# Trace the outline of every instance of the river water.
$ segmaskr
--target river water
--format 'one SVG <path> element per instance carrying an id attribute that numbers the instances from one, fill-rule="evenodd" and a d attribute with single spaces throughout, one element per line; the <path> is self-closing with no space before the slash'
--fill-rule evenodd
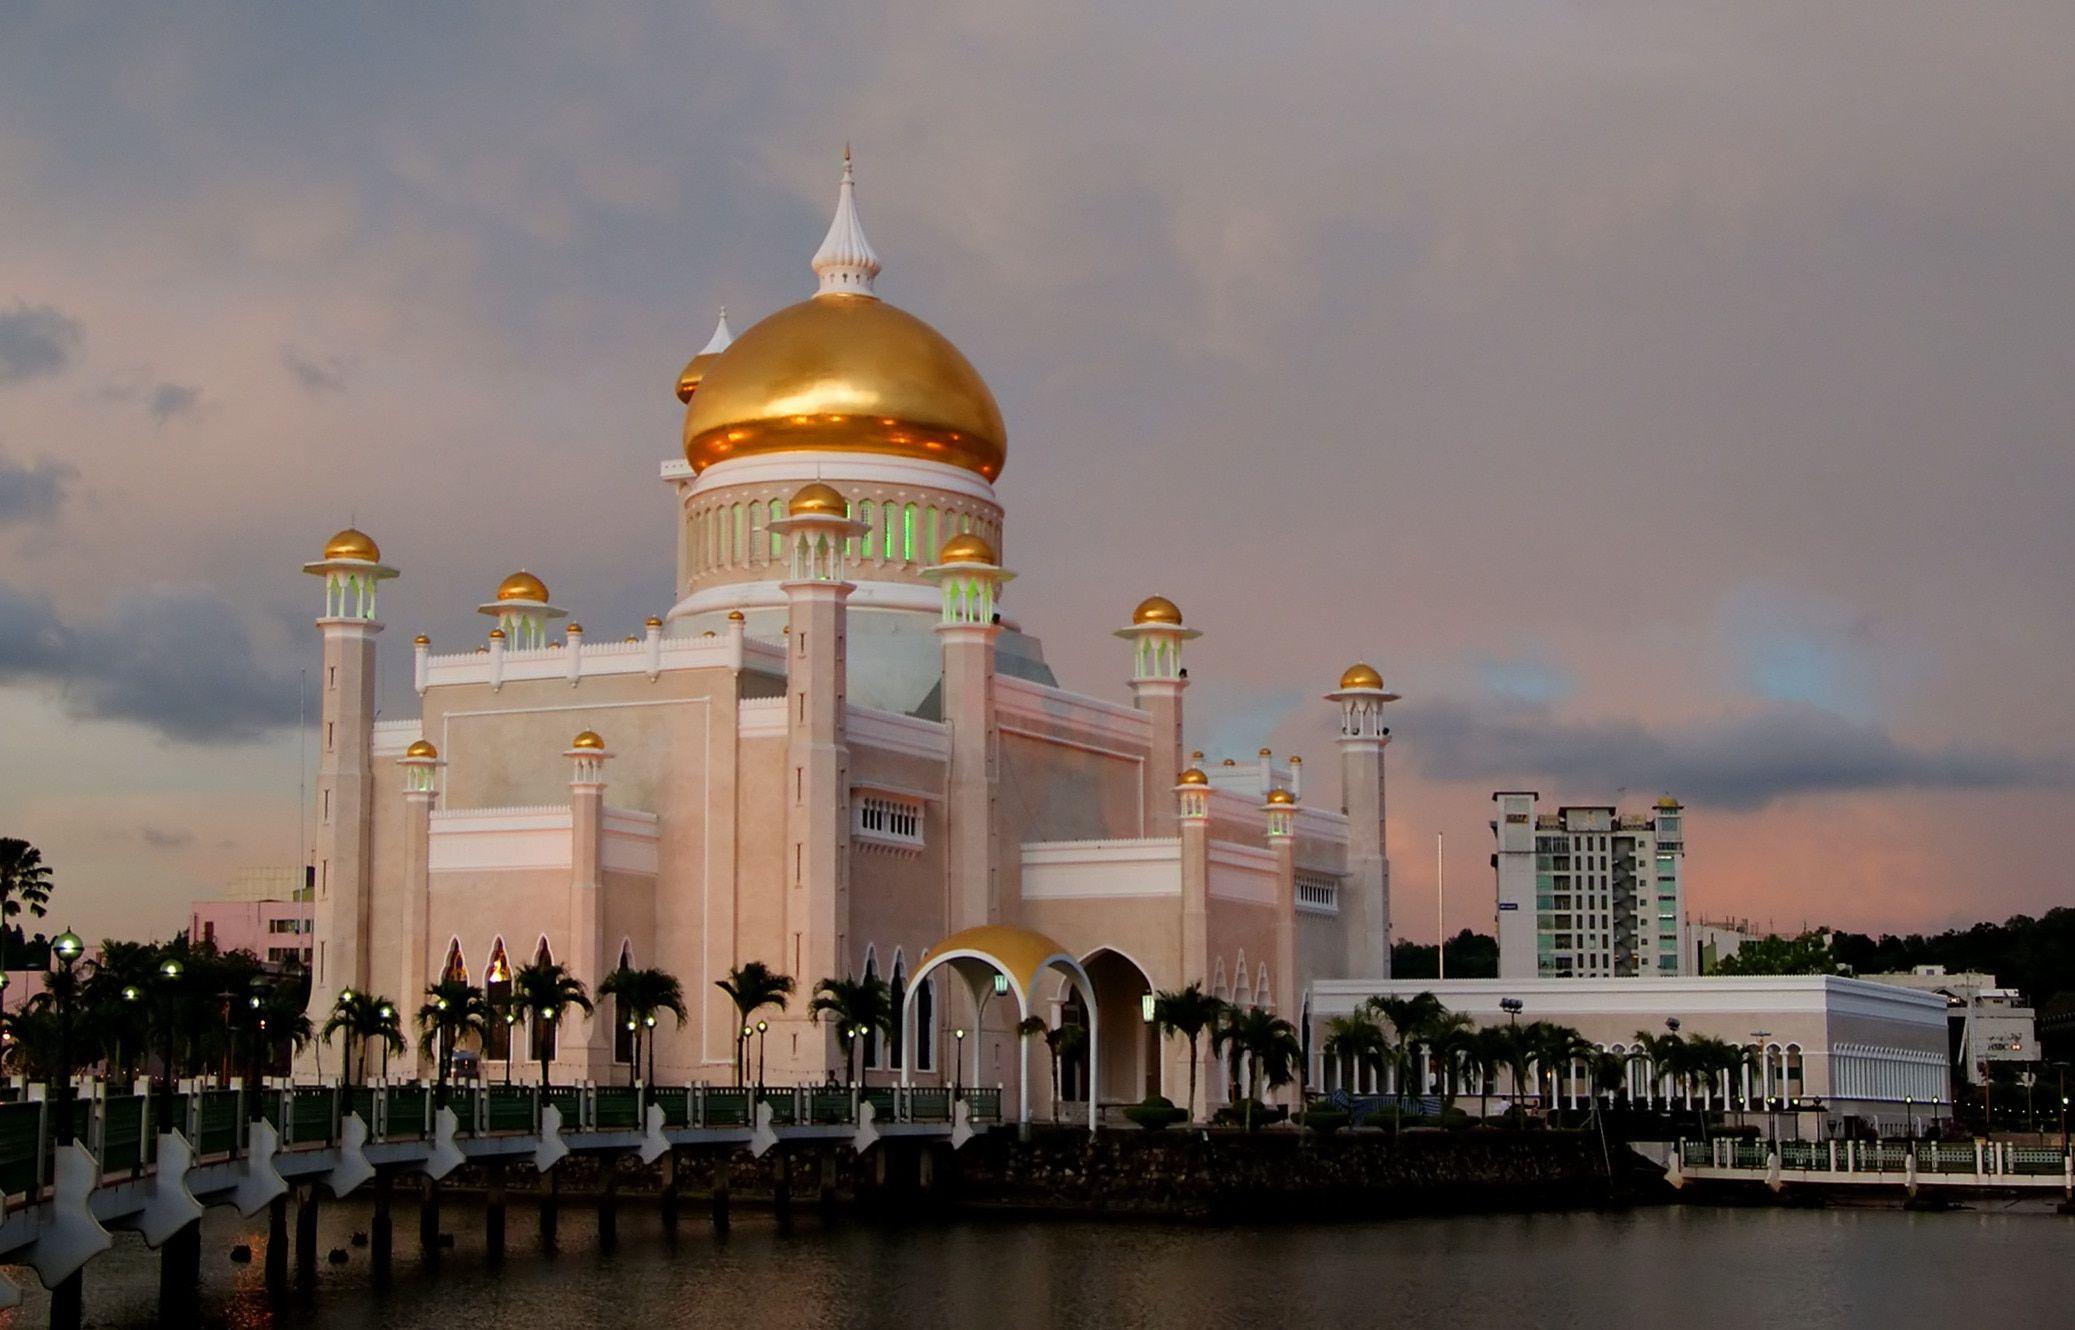
<path id="1" fill-rule="evenodd" d="M 315 1296 L 272 1303 L 261 1286 L 265 1227 L 213 1209 L 204 1224 L 205 1325 L 421 1328 L 591 1326 L 636 1330 L 695 1325 L 757 1330 L 832 1327 L 1117 1327 L 1582 1326 L 1913 1326 L 2014 1327 L 2075 1325 L 2075 1220 L 2037 1213 L 1657 1208 L 1614 1214 L 1448 1217 L 1358 1225 L 1209 1228 L 1148 1224 L 980 1219 L 889 1226 L 803 1218 L 782 1233 L 768 1216 L 739 1212 L 725 1237 L 689 1207 L 675 1239 L 663 1236 L 653 1209 L 624 1207 L 617 1247 L 601 1251 L 584 1207 L 565 1207 L 557 1250 L 542 1251 L 532 1211 L 513 1206 L 503 1265 L 484 1262 L 479 1211 L 452 1198 L 444 1216 L 456 1242 L 435 1276 L 417 1262 L 415 1212 L 398 1204 L 396 1272 L 380 1287 L 350 1234 L 367 1229 L 367 1208 L 346 1202 L 326 1207 L 322 1249 L 347 1248 L 348 1263 L 323 1266 Z M 87 1267 L 88 1324 L 138 1327 L 154 1323 L 158 1263 L 133 1235 L 119 1235 L 116 1249 Z M 20 1311 L 0 1314 L 0 1325 L 43 1326 L 48 1302 L 26 1272 L 15 1272 L 32 1290 Z M 255 1245 L 253 1264 L 233 1265 L 227 1253 L 240 1240 Z"/>

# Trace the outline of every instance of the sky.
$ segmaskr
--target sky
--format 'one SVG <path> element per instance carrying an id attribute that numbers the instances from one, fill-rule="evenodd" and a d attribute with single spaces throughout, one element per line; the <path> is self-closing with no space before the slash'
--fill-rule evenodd
<path id="1" fill-rule="evenodd" d="M 1190 744 L 1213 753 L 1298 752 L 1332 799 L 1332 685 L 1350 660 L 1373 661 L 1396 691 L 1390 822 L 1398 932 L 1432 939 L 1437 836 L 1446 838 L 1447 927 L 1491 926 L 1490 792 L 1531 787 L 1551 803 L 1687 803 L 1691 908 L 1782 927 L 1935 928 L 2071 903 L 2061 831 L 2075 810 L 2075 336 L 2075 11 L 2056 5 L 1387 6 L 918 4 L 6 5 L 0 28 L 0 832 L 38 843 L 57 872 L 56 920 L 96 935 L 167 935 L 241 866 L 295 862 L 318 583 L 298 571 L 348 521 L 373 533 L 403 577 L 385 588 L 384 715 L 409 716 L 408 636 L 474 640 L 477 605 L 513 566 L 532 568 L 593 631 L 626 632 L 670 603 L 673 504 L 655 469 L 679 446 L 675 377 L 725 304 L 737 329 L 805 295 L 847 141 L 886 296 L 952 336 L 991 383 L 1007 418 L 1008 604 L 1069 686 L 1124 701 L 1129 664 L 1112 630 L 1147 593 L 1177 599 L 1191 624 Z"/>

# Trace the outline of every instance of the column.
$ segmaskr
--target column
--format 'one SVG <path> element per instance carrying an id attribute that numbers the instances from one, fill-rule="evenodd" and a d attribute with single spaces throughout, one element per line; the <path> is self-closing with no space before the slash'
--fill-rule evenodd
<path id="1" fill-rule="evenodd" d="M 1179 607 L 1165 597 L 1155 596 L 1142 601 L 1134 611 L 1132 625 L 1115 634 L 1133 645 L 1133 669 L 1130 687 L 1134 706 L 1148 714 L 1152 738 L 1142 773 L 1141 808 L 1143 837 L 1164 838 L 1178 833 L 1176 806 L 1171 794 L 1182 770 L 1183 736 L 1183 694 L 1189 680 L 1182 662 L 1182 644 L 1201 635 L 1184 627 Z"/>
<path id="2" fill-rule="evenodd" d="M 564 755 L 572 762 L 571 795 L 571 874 L 568 900 L 567 967 L 593 993 L 608 970 L 603 936 L 602 825 L 605 764 L 612 755 L 600 734 L 587 730 L 577 735 Z M 580 1034 L 574 1021 L 562 1024 L 557 1033 L 556 1060 L 574 1064 L 580 1076 L 590 1078 L 609 1061 L 613 1033 L 609 1020 L 582 1021 Z"/>
<path id="3" fill-rule="evenodd" d="M 421 738 L 411 744 L 402 760 L 404 812 L 402 833 L 401 896 L 400 909 L 404 935 L 397 962 L 398 1001 L 413 1004 L 430 982 L 429 933 L 429 819 L 436 801 L 439 769 L 444 766 L 433 743 Z"/>
<path id="4" fill-rule="evenodd" d="M 1349 820 L 1347 871 L 1340 893 L 1341 924 L 1347 947 L 1348 977 L 1388 977 L 1390 924 L 1384 753 L 1390 734 L 1383 722 L 1383 707 L 1401 696 L 1384 689 L 1380 675 L 1367 664 L 1356 664 L 1343 673 L 1339 688 L 1326 698 L 1341 705 L 1339 744 L 1343 779 L 1343 809 Z"/>
<path id="5" fill-rule="evenodd" d="M 941 587 L 941 618 L 937 628 L 942 658 L 941 715 L 951 737 L 946 816 L 949 846 L 945 864 L 950 877 L 951 931 L 1005 919 L 1000 893 L 998 818 L 998 738 L 995 702 L 995 651 L 1000 630 L 995 609 L 1001 588 L 1014 575 L 996 565 L 992 547 L 978 535 L 965 532 L 944 543 L 939 562 L 924 572 Z"/>

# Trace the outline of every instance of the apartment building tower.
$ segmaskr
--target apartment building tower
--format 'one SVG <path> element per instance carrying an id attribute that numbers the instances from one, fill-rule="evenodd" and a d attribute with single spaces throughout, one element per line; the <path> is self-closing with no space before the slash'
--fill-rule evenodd
<path id="1" fill-rule="evenodd" d="M 1613 806 L 1561 806 L 1553 813 L 1538 813 L 1536 792 L 1498 791 L 1495 821 L 1496 927 L 1502 978 L 1668 976 L 1690 973 L 1685 921 L 1683 808 L 1675 798 L 1661 798 L 1649 813 L 1623 813 Z"/>

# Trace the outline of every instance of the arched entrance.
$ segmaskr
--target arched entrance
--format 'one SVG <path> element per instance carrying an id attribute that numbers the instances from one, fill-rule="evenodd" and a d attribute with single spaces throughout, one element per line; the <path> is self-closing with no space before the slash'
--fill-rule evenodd
<path id="1" fill-rule="evenodd" d="M 1004 925 L 984 925 L 951 935 L 928 950 L 916 971 L 901 1010 L 902 1037 L 901 1083 L 909 1084 L 912 1061 L 915 997 L 936 970 L 948 969 L 967 982 L 976 1010 L 983 1010 L 990 999 L 1010 1001 L 1017 1027 L 1035 1011 L 1039 980 L 1050 970 L 1066 976 L 1087 1004 L 1090 1018 L 1089 1050 L 1091 1066 L 1100 1071 L 1100 1003 L 1088 973 L 1073 956 L 1048 937 L 1033 931 Z M 1033 1037 L 1027 1033 L 1018 1035 L 1019 1126 L 1029 1121 Z M 979 1042 L 972 1040 L 971 1066 L 955 1070 L 955 1078 L 974 1085 L 979 1082 Z M 1099 1075 L 1091 1076 L 1088 1088 L 1088 1119 L 1091 1132 L 1097 1125 Z"/>
<path id="2" fill-rule="evenodd" d="M 1098 1027 L 1091 1048 L 1098 1044 L 1102 1049 L 1097 1078 L 1112 1098 L 1132 1103 L 1161 1091 L 1161 1059 L 1156 1026 L 1147 1019 L 1147 1001 L 1155 991 L 1149 978 L 1136 962 L 1117 949 L 1101 948 L 1084 957 L 1081 964 L 1095 987 Z"/>

